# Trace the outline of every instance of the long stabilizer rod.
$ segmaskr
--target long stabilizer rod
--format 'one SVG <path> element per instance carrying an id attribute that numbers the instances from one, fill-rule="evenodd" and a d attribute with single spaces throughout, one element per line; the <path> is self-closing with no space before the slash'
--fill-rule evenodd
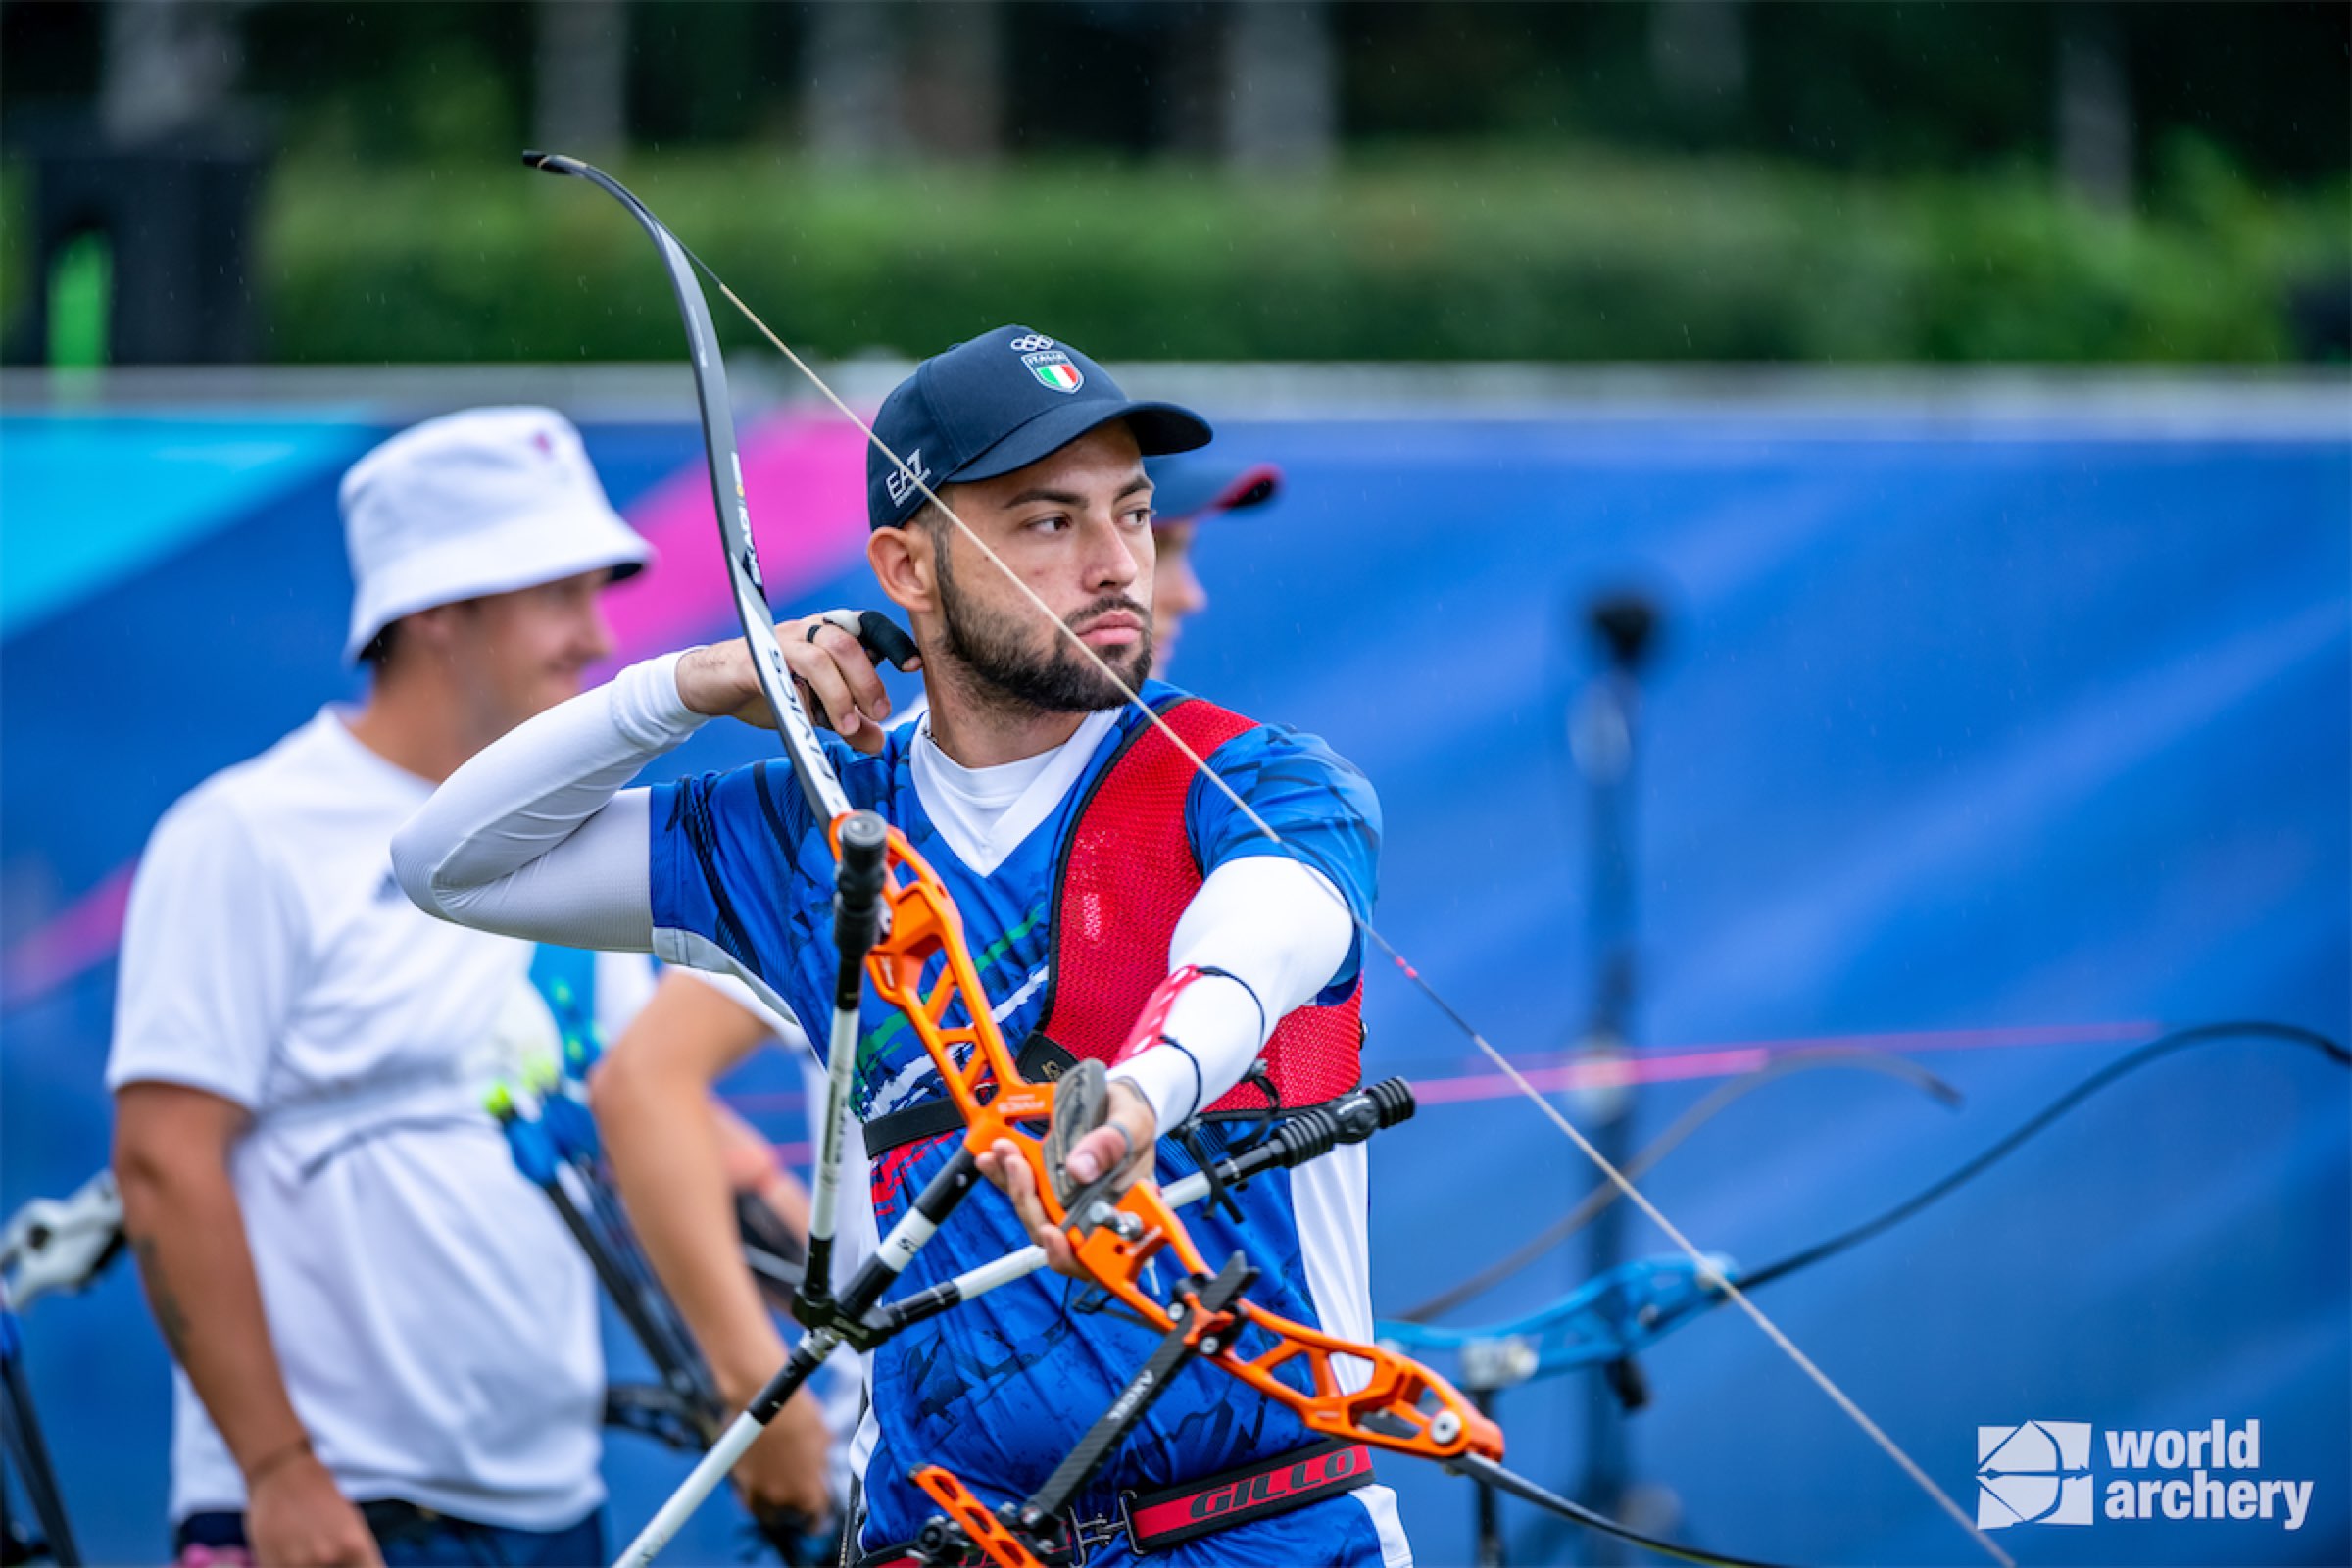
<path id="1" fill-rule="evenodd" d="M 873 1344 L 949 1307 L 1037 1272 L 1046 1265 L 1044 1250 L 1034 1245 L 963 1273 L 904 1300 L 878 1306 L 880 1298 L 977 1177 L 974 1156 L 961 1149 L 926 1187 L 843 1295 L 838 1310 L 854 1319 L 879 1316 Z M 1408 1085 L 1398 1078 L 1370 1085 L 1331 1103 L 1296 1112 L 1268 1136 L 1218 1164 L 1214 1183 L 1207 1172 L 1196 1172 L 1163 1188 L 1163 1200 L 1178 1208 L 1199 1201 L 1218 1186 L 1242 1182 L 1275 1168 L 1296 1167 L 1344 1143 L 1356 1143 L 1411 1117 L 1416 1107 Z M 777 1412 L 846 1337 L 834 1328 L 813 1328 L 803 1337 L 787 1363 L 747 1409 L 739 1414 L 620 1556 L 613 1568 L 647 1568 L 751 1447 Z"/>

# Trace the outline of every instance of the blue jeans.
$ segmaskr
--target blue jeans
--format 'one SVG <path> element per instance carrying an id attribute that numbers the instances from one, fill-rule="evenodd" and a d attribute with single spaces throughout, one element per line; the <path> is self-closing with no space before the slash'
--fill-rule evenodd
<path id="1" fill-rule="evenodd" d="M 375 1538 L 387 1568 L 594 1568 L 607 1561 L 601 1509 L 569 1527 L 554 1531 L 522 1530 L 450 1518 L 397 1500 L 361 1503 L 362 1514 Z M 249 1561 L 241 1514 L 200 1513 L 183 1520 L 175 1532 L 174 1560 L 220 1567 Z"/>

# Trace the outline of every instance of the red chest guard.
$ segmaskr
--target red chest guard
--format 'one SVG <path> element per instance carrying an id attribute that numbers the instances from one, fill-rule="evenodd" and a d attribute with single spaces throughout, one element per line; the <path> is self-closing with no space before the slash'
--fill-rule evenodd
<path id="1" fill-rule="evenodd" d="M 1077 1057 L 1112 1061 L 1152 991 L 1167 977 L 1170 944 L 1180 916 L 1204 880 L 1185 830 L 1185 801 L 1195 776 L 1193 764 L 1156 726 L 1146 725 L 1129 737 L 1081 801 L 1062 850 L 1054 902 L 1051 987 L 1039 1032 Z M 1354 1089 L 1360 1083 L 1361 977 L 1341 1003 L 1297 1008 L 1276 1029 L 1261 1054 L 1285 1108 L 1320 1103 Z M 1160 712 L 1167 725 L 1201 758 L 1256 722 L 1197 698 L 1185 698 Z M 1210 1111 L 1262 1110 L 1262 1095 L 1246 1081 L 1208 1107 Z"/>

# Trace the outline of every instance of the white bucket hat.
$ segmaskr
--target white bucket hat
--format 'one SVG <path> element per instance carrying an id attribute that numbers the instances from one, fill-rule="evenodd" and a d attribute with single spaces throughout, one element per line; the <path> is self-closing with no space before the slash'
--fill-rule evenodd
<path id="1" fill-rule="evenodd" d="M 648 564 L 653 550 L 612 509 L 571 421 L 549 408 L 517 407 L 470 410 L 437 417 L 401 432 L 361 458 L 344 476 L 339 494 L 355 594 L 345 659 L 353 662 L 386 625 L 405 615 L 463 600 L 530 587 L 608 567 L 618 580 Z"/>

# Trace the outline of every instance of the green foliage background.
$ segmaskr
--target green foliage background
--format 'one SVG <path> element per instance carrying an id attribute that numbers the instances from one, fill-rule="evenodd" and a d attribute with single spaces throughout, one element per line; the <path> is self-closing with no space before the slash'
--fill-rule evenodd
<path id="1" fill-rule="evenodd" d="M 2043 170 L 1946 177 L 1865 177 L 1754 159 L 1500 149 L 1361 156 L 1321 179 L 1251 182 L 1206 165 L 1072 163 L 840 172 L 748 151 L 640 156 L 613 169 L 734 288 L 796 345 L 829 355 L 925 352 L 1002 321 L 1020 320 L 1124 359 L 2267 363 L 2287 358 L 2289 291 L 2352 273 L 2352 188 L 2258 193 L 2205 143 L 2171 145 L 2135 212 L 2105 213 L 2056 190 Z M 294 158 L 273 177 L 254 266 L 270 361 L 314 363 L 652 360 L 678 352 L 678 325 L 655 258 L 628 218 L 594 190 L 507 164 L 415 169 Z M 721 308 L 722 331 L 751 335 Z"/>
<path id="2" fill-rule="evenodd" d="M 1210 166 L 1076 162 L 843 172 L 751 152 L 643 155 L 614 169 L 778 330 L 814 353 L 920 352 L 1015 318 L 1121 359 L 2268 364 L 2290 359 L 2289 296 L 2352 279 L 2352 186 L 2258 192 L 2206 143 L 2179 140 L 2133 213 L 2107 213 L 2068 196 L 2036 169 L 1969 176 L 1865 178 L 1765 160 L 1497 149 L 1361 157 L 1320 180 L 1249 182 Z M 590 189 L 504 163 L 414 168 L 295 157 L 272 175 L 252 262 L 267 360 L 283 363 L 661 360 L 679 351 L 675 316 L 650 249 L 622 212 Z M 0 177 L 0 296 L 21 300 L 23 180 Z M 753 332 L 721 308 L 721 333 L 747 343 Z"/>
<path id="3" fill-rule="evenodd" d="M 917 352 L 1015 318 L 1120 358 L 1374 360 L 2269 364 L 2294 355 L 2296 297 L 2341 318 L 2352 290 L 2352 12 L 2338 0 L 2185 0 L 2164 5 L 1868 5 L 1812 0 L 1740 7 L 1739 85 L 1675 86 L 1677 6 L 1332 0 L 1339 165 L 1323 176 L 1249 179 L 1216 163 L 1207 59 L 1227 6 L 1009 3 L 997 8 L 1004 97 L 993 147 L 912 140 L 902 167 L 858 172 L 804 163 L 818 3 L 628 0 L 621 173 L 778 328 L 819 353 Z M 268 1 L 234 9 L 240 55 L 234 117 L 276 150 L 248 262 L 263 359 L 290 363 L 670 359 L 680 346 L 659 269 L 626 216 L 588 189 L 525 172 L 514 158 L 534 120 L 543 8 L 505 0 L 341 6 Z M 24 234 L 30 158 L 93 112 L 108 59 L 104 6 L 0 4 L 0 326 L 18 324 L 33 282 Z M 2091 39 L 2120 74 L 2132 205 L 2108 212 L 2068 190 L 2057 130 L 2067 58 Z M 957 8 L 870 0 L 914 52 Z"/>

